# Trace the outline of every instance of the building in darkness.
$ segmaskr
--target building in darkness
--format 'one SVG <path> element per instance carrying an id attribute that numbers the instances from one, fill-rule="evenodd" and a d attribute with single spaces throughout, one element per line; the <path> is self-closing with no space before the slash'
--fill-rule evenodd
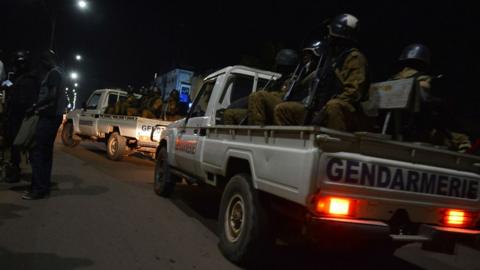
<path id="1" fill-rule="evenodd" d="M 190 97 L 192 86 L 192 79 L 194 75 L 193 71 L 182 69 L 175 69 L 157 77 L 155 83 L 158 88 L 162 90 L 163 99 L 167 99 L 171 91 L 175 89 L 179 91 L 180 95 L 180 102 L 184 103 L 188 103 L 194 97 Z"/>

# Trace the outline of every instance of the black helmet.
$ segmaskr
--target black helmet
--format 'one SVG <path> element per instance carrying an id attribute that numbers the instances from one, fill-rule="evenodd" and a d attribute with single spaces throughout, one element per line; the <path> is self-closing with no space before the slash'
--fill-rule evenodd
<path id="1" fill-rule="evenodd" d="M 24 50 L 20 50 L 16 52 L 14 58 L 15 56 L 15 61 L 16 63 L 27 62 L 29 61 L 29 51 Z"/>
<path id="2" fill-rule="evenodd" d="M 289 49 L 282 49 L 277 53 L 275 58 L 275 62 L 277 65 L 286 66 L 293 66 L 297 64 L 298 62 L 298 54 L 296 51 Z"/>
<path id="3" fill-rule="evenodd" d="M 330 23 L 328 27 L 330 36 L 337 37 L 345 39 L 354 41 L 357 39 L 358 31 L 358 18 L 352 15 L 348 14 L 340 14 L 330 21 Z"/>
<path id="4" fill-rule="evenodd" d="M 43 52 L 40 57 L 40 62 L 44 65 L 49 68 L 53 68 L 57 63 L 57 57 L 54 51 L 52 50 L 47 50 Z"/>
<path id="5" fill-rule="evenodd" d="M 315 40 L 311 42 L 307 44 L 308 45 L 303 48 L 304 53 L 305 51 L 309 51 L 312 52 L 315 56 L 319 57 L 321 53 L 322 48 L 321 47 L 323 46 L 323 42 L 320 40 Z"/>
<path id="6" fill-rule="evenodd" d="M 404 48 L 404 49 L 398 59 L 398 61 L 402 62 L 407 61 L 417 61 L 421 63 L 422 63 L 428 67 L 430 66 L 430 61 L 431 57 L 430 50 L 425 45 L 421 44 L 411 44 Z"/>

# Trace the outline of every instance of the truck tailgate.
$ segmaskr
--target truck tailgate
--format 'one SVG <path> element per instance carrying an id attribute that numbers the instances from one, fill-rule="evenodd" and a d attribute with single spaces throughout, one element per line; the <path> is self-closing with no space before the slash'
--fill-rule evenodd
<path id="1" fill-rule="evenodd" d="M 480 175 L 474 173 L 423 165 L 368 156 L 360 154 L 341 152 L 336 153 L 326 153 L 321 156 L 319 169 L 320 189 L 324 192 L 333 192 L 357 195 L 361 197 L 389 200 L 402 200 L 412 202 L 416 204 L 456 205 L 475 209 L 479 209 L 479 187 Z"/>

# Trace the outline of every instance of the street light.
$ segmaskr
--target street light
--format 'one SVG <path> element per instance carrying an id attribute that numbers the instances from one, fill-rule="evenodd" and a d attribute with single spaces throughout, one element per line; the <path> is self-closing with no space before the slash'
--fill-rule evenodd
<path id="1" fill-rule="evenodd" d="M 73 80 L 77 80 L 79 76 L 78 77 L 78 73 L 74 72 L 71 72 L 70 74 L 70 78 Z"/>
<path id="2" fill-rule="evenodd" d="M 50 4 L 45 4 L 46 7 L 48 12 L 50 13 L 50 20 L 51 24 L 50 35 L 50 49 L 54 51 L 54 47 L 56 30 L 57 15 L 56 8 L 51 6 Z M 79 9 L 83 11 L 88 9 L 89 7 L 89 2 L 86 0 L 79 0 L 75 3 L 77 3 L 78 10 Z M 47 3 L 47 1 L 44 1 L 44 3 Z"/>
<path id="3" fill-rule="evenodd" d="M 75 58 L 77 61 L 81 61 L 82 60 L 82 56 L 79 54 L 78 53 L 75 57 Z"/>
<path id="4" fill-rule="evenodd" d="M 74 86 L 77 87 L 78 87 L 78 83 L 74 83 Z"/>
<path id="5" fill-rule="evenodd" d="M 88 8 L 88 2 L 84 0 L 81 0 L 77 1 L 77 3 L 78 7 L 82 10 L 84 10 Z"/>

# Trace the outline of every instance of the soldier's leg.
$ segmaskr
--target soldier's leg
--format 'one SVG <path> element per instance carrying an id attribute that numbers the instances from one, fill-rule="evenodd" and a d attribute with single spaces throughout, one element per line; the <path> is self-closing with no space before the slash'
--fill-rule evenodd
<path id="1" fill-rule="evenodd" d="M 248 106 L 249 116 L 249 125 L 264 125 L 273 124 L 273 111 L 276 105 L 282 102 L 282 98 L 273 93 L 264 91 L 261 91 L 250 94 Z"/>
<path id="2" fill-rule="evenodd" d="M 328 101 L 324 108 L 325 114 L 326 115 L 325 122 L 325 127 L 341 131 L 347 131 L 351 125 L 347 122 L 352 121 L 352 115 L 355 110 L 353 106 L 346 102 L 342 100 L 337 99 L 333 99 Z"/>
<path id="3" fill-rule="evenodd" d="M 452 137 L 451 142 L 455 150 L 459 152 L 464 153 L 469 149 L 472 147 L 471 142 L 468 136 L 465 134 L 453 132 L 451 133 Z"/>
<path id="4" fill-rule="evenodd" d="M 246 109 L 226 109 L 224 113 L 224 124 L 227 125 L 237 125 L 241 124 L 241 121 L 246 117 L 248 110 Z"/>
<path id="5" fill-rule="evenodd" d="M 149 110 L 144 109 L 142 112 L 141 117 L 146 118 L 156 118 L 154 113 Z"/>
<path id="6" fill-rule="evenodd" d="M 127 116 L 137 116 L 138 114 L 138 109 L 134 108 L 128 108 L 127 111 Z"/>
<path id="7" fill-rule="evenodd" d="M 303 104 L 298 102 L 284 102 L 279 104 L 275 107 L 274 112 L 275 124 L 280 125 L 302 125 L 305 117 L 306 112 L 305 108 Z"/>

